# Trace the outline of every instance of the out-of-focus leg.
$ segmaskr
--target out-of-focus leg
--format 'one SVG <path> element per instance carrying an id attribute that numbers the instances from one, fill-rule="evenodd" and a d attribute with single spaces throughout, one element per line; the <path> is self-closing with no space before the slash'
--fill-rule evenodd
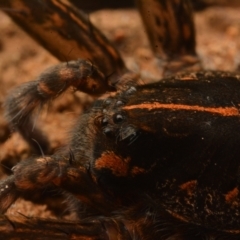
<path id="1" fill-rule="evenodd" d="M 166 61 L 165 74 L 173 74 L 181 70 L 198 70 L 201 68 L 199 59 L 196 53 L 195 47 L 196 43 L 195 38 L 195 31 L 191 5 L 189 0 L 171 0 L 167 1 L 163 0 L 151 0 L 147 1 L 143 0 L 137 0 L 138 7 L 142 17 L 153 51 L 158 58 Z"/>

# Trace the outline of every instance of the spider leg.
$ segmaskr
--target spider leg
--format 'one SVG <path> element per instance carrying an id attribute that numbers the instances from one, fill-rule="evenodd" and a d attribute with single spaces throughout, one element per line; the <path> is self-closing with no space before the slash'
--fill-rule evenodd
<path id="1" fill-rule="evenodd" d="M 5 212 L 8 208 L 17 198 L 28 195 L 32 195 L 54 186 L 61 190 L 65 190 L 73 195 L 88 206 L 94 209 L 98 212 L 107 213 L 113 209 L 113 203 L 107 200 L 106 197 L 99 188 L 86 167 L 81 166 L 79 162 L 72 162 L 70 158 L 60 154 L 37 158 L 31 158 L 21 162 L 12 169 L 13 175 L 0 183 L 0 212 Z"/>
<path id="2" fill-rule="evenodd" d="M 113 9 L 126 8 L 130 8 L 134 7 L 134 1 L 132 0 L 124 0 L 116 2 L 112 2 L 106 1 L 96 2 L 96 0 L 81 1 L 77 0 L 71 0 L 71 2 L 88 12 L 95 11 L 102 9 Z M 230 0 L 232 1 L 226 0 L 220 0 L 222 1 L 216 0 L 210 0 L 212 1 L 206 0 L 190 0 L 194 8 L 194 10 L 199 11 L 203 10 L 209 7 L 216 6 L 238 7 L 239 7 L 239 1 L 237 0 Z"/>
<path id="3" fill-rule="evenodd" d="M 115 88 L 110 86 L 104 74 L 94 65 L 91 62 L 83 60 L 77 60 L 59 64 L 59 65 L 49 68 L 35 80 L 22 85 L 11 93 L 5 103 L 6 117 L 13 127 L 20 132 L 25 139 L 37 150 L 39 149 L 35 141 L 41 146 L 43 152 L 47 153 L 49 144 L 42 134 L 34 125 L 34 121 L 31 117 L 34 110 L 41 108 L 45 104 L 62 94 L 65 90 L 71 86 L 76 90 L 79 90 L 95 96 L 105 93 L 105 92 L 114 90 Z"/>
<path id="4" fill-rule="evenodd" d="M 112 211 L 117 208 L 111 200 L 101 190 L 90 174 L 86 167 L 80 166 L 78 162 L 72 161 L 72 156 L 65 157 L 60 154 L 56 155 L 26 160 L 18 164 L 13 169 L 13 175 L 9 177 L 0 183 L 0 212 L 4 213 L 15 200 L 27 194 L 32 195 L 36 192 L 40 192 L 51 186 L 65 190 L 92 210 L 93 213 L 92 218 L 88 217 L 88 212 L 79 215 L 80 221 L 74 222 L 55 221 L 17 216 L 16 218 L 9 216 L 6 217 L 0 216 L 0 221 L 1 237 L 6 236 L 6 239 L 11 239 L 17 236 L 21 239 L 40 239 L 36 237 L 42 230 L 50 237 L 45 239 L 54 239 L 54 237 L 59 237 L 58 239 L 122 239 L 130 239 L 129 234 L 120 218 L 110 217 L 101 217 L 104 216 L 109 216 Z"/>
<path id="5" fill-rule="evenodd" d="M 1 212 L 5 212 L 10 206 L 11 204 L 15 202 L 20 195 L 20 194 L 17 189 L 14 183 L 14 177 L 13 175 L 9 177 L 0 182 L 0 199 L 1 197 L 0 204 L 0 210 Z"/>
<path id="6" fill-rule="evenodd" d="M 25 84 L 15 90 L 5 103 L 6 115 L 8 121 L 38 153 L 50 153 L 48 139 L 43 135 L 42 131 L 35 127 L 35 121 L 31 117 L 34 109 L 42 108 L 42 106 L 58 96 L 71 86 L 78 90 L 85 92 L 92 95 L 99 95 L 109 91 L 114 91 L 122 86 L 127 81 L 132 81 L 131 77 L 127 78 L 118 77 L 129 73 L 124 64 L 118 52 L 108 41 L 90 22 L 86 16 L 72 5 L 61 0 L 39 1 L 12 1 L 8 0 L 0 3 L 0 7 L 18 23 L 22 27 L 61 60 L 74 59 L 81 57 L 81 59 L 88 59 L 91 61 L 78 60 L 60 64 L 47 70 L 34 81 Z M 65 46 L 71 46 L 70 49 Z M 39 152 L 39 145 L 41 149 Z"/>
<path id="7" fill-rule="evenodd" d="M 74 60 L 79 58 L 88 59 L 99 67 L 104 74 L 108 75 L 113 73 L 120 74 L 125 71 L 125 65 L 119 53 L 115 48 L 100 31 L 93 26 L 90 21 L 88 16 L 74 6 L 69 1 L 57 0 L 43 0 L 39 1 L 35 0 L 24 0 L 14 1 L 9 0 L 0 2 L 0 9 L 4 10 L 9 16 L 29 34 L 61 61 Z"/>
<path id="8" fill-rule="evenodd" d="M 151 46 L 157 58 L 166 60 L 165 75 L 175 73 L 181 70 L 193 70 L 195 71 L 201 69 L 200 61 L 196 53 L 196 48 L 195 31 L 191 4 L 190 4 L 189 0 L 184 0 L 178 1 L 172 0 L 168 1 L 162 0 L 149 0 L 151 1 L 137 0 L 138 7 L 145 25 Z"/>
<path id="9" fill-rule="evenodd" d="M 73 222 L 53 220 L 42 219 L 34 218 L 30 218 L 19 214 L 19 216 L 0 216 L 0 220 L 1 236 L 4 239 L 15 239 L 36 240 L 41 239 L 50 240 L 54 239 L 63 240 L 72 240 L 74 239 L 83 240 L 87 239 L 92 240 L 128 240 L 132 239 L 127 231 L 124 227 L 121 221 L 116 221 L 113 219 L 108 218 L 104 219 L 100 217 L 98 218 L 85 219 L 77 222 Z"/>
<path id="10" fill-rule="evenodd" d="M 59 155 L 48 157 L 28 160 L 17 165 L 14 170 L 14 175 L 1 183 L 0 188 L 4 190 L 0 192 L 0 211 L 3 213 L 16 197 L 20 197 L 23 193 L 28 191 L 32 194 L 33 191 L 38 191 L 49 184 L 53 183 L 62 188 L 66 189 L 76 197 L 95 208 L 95 214 L 91 217 L 84 218 L 84 215 L 79 221 L 71 222 L 31 218 L 20 216 L 13 217 L 9 216 L 4 217 L 0 215 L 0 222 L 1 236 L 5 236 L 9 239 L 20 236 L 24 239 L 34 239 L 44 229 L 47 239 L 53 239 L 57 237 L 61 239 L 108 239 L 112 240 L 119 239 L 125 240 L 130 239 L 143 239 L 144 236 L 150 236 L 145 239 L 169 239 L 163 236 L 181 236 L 181 232 L 184 232 L 187 228 L 185 223 L 180 224 L 157 203 L 147 197 L 143 198 L 136 206 L 132 206 L 125 210 L 118 206 L 114 206 L 99 190 L 92 179 L 88 175 L 86 169 L 80 167 L 72 166 L 72 162 L 64 160 Z M 155 232 L 157 225 L 159 230 Z M 8 184 L 8 188 L 4 187 Z"/>

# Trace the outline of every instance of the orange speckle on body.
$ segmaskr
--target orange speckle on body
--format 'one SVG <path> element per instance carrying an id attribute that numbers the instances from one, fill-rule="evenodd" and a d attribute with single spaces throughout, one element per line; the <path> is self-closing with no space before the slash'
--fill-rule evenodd
<path id="1" fill-rule="evenodd" d="M 239 195 L 239 189 L 236 187 L 230 191 L 225 195 L 225 199 L 227 203 L 233 203 Z"/>
<path id="2" fill-rule="evenodd" d="M 239 234 L 240 232 L 240 230 L 236 229 L 233 229 L 229 230 L 223 231 L 226 232 L 234 234 Z"/>
<path id="3" fill-rule="evenodd" d="M 146 170 L 142 168 L 135 166 L 134 166 L 131 171 L 131 175 L 133 175 L 133 176 L 146 173 Z"/>
<path id="4" fill-rule="evenodd" d="M 186 191 L 188 195 L 192 195 L 194 190 L 195 190 L 196 184 L 197 186 L 197 181 L 195 180 L 191 180 L 193 181 L 189 181 L 184 183 L 179 186 L 181 190 Z"/>
<path id="5" fill-rule="evenodd" d="M 196 77 L 188 76 L 184 76 L 186 77 L 182 77 L 178 80 L 185 81 L 195 81 L 198 79 Z"/>
<path id="6" fill-rule="evenodd" d="M 188 222 L 190 221 L 186 218 L 180 215 L 175 212 L 171 211 L 167 209 L 166 211 L 170 213 L 174 218 L 179 220 L 183 222 Z"/>

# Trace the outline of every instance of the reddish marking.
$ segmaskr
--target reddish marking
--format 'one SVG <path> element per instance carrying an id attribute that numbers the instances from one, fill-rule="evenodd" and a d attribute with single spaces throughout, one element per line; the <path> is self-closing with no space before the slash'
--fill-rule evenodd
<path id="1" fill-rule="evenodd" d="M 111 152 L 104 152 L 101 156 L 101 157 L 96 160 L 95 167 L 96 169 L 100 170 L 104 168 L 106 169 L 110 169 L 112 173 L 116 176 L 121 177 L 127 176 L 129 171 L 129 166 L 130 158 L 128 158 L 124 159 L 116 155 L 115 153 Z"/>
<path id="2" fill-rule="evenodd" d="M 57 186 L 60 186 L 62 182 L 62 178 L 58 177 L 54 179 L 53 179 L 52 183 Z"/>
<path id="3" fill-rule="evenodd" d="M 190 39 L 191 35 L 191 29 L 189 28 L 189 24 L 183 24 L 183 33 L 185 34 L 183 34 L 185 38 L 186 39 Z"/>
<path id="4" fill-rule="evenodd" d="M 179 78 L 179 80 L 184 81 L 188 81 L 197 80 L 197 78 L 195 77 L 190 76 L 187 76 Z"/>
<path id="5" fill-rule="evenodd" d="M 50 161 L 53 160 L 49 157 L 41 157 L 37 159 L 36 158 L 36 162 L 42 164 L 46 164 L 47 165 L 49 160 Z"/>
<path id="6" fill-rule="evenodd" d="M 36 188 L 36 184 L 30 180 L 26 179 L 23 180 L 21 179 L 17 181 L 16 185 L 18 189 L 24 190 L 28 189 L 26 190 L 34 189 Z"/>
<path id="7" fill-rule="evenodd" d="M 101 157 L 97 159 L 95 164 L 95 168 L 99 170 L 104 169 L 110 169 L 114 176 L 123 177 L 130 175 L 131 176 L 135 176 L 141 174 L 146 173 L 145 169 L 141 168 L 137 166 L 131 166 L 130 168 L 130 163 L 131 159 L 130 157 L 124 158 L 121 157 L 112 152 L 104 152 L 101 156 Z"/>
<path id="8" fill-rule="evenodd" d="M 183 110 L 196 111 L 213 113 L 218 114 L 224 116 L 240 116 L 239 111 L 237 108 L 233 107 L 224 107 L 226 108 L 220 107 L 205 107 L 194 105 L 173 104 L 167 104 L 155 102 L 151 103 L 146 103 L 135 105 L 124 106 L 123 109 L 129 110 L 134 109 L 146 109 L 150 110 L 157 109 L 164 109 L 179 110 Z"/>
<path id="9" fill-rule="evenodd" d="M 131 175 L 133 175 L 133 176 L 141 174 L 146 173 L 146 170 L 142 168 L 135 166 L 134 166 L 131 171 Z"/>
<path id="10" fill-rule="evenodd" d="M 240 232 L 240 230 L 225 230 L 227 231 L 223 231 L 226 232 L 235 234 L 239 234 Z"/>
<path id="11" fill-rule="evenodd" d="M 38 86 L 38 90 L 46 94 L 51 95 L 55 95 L 56 93 L 50 89 L 49 88 L 44 82 L 39 82 Z"/>
<path id="12" fill-rule="evenodd" d="M 170 213 L 174 218 L 184 222 L 188 222 L 190 221 L 186 218 L 174 212 L 167 209 L 165 210 Z"/>
<path id="13" fill-rule="evenodd" d="M 58 75 L 59 75 L 59 79 L 60 81 L 65 82 L 70 79 L 74 79 L 75 76 L 76 78 L 76 72 L 75 74 L 71 67 L 66 66 L 66 67 L 63 68 L 59 70 Z"/>
<path id="14" fill-rule="evenodd" d="M 188 195 L 192 195 L 194 190 L 195 190 L 195 189 L 197 182 L 196 180 L 191 180 L 193 181 L 189 181 L 185 183 L 184 183 L 179 186 L 181 190 L 186 191 Z"/>
<path id="15" fill-rule="evenodd" d="M 230 191 L 225 195 L 225 199 L 227 203 L 231 203 L 231 204 L 235 202 L 236 201 L 236 197 L 237 199 L 239 194 L 239 189 L 236 187 Z"/>

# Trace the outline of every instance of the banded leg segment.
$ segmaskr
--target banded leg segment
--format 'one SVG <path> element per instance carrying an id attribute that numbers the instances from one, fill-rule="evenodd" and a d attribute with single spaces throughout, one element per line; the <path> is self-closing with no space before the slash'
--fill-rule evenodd
<path id="1" fill-rule="evenodd" d="M 153 51 L 157 57 L 167 60 L 166 73 L 172 73 L 187 69 L 195 70 L 199 70 L 200 67 L 195 48 L 196 43 L 195 36 L 195 31 L 191 3 L 187 0 L 171 0 L 167 1 L 163 0 L 151 0 L 147 1 L 143 0 L 137 0 L 138 7 L 142 17 Z"/>
<path id="2" fill-rule="evenodd" d="M 19 214 L 19 216 L 0 216 L 0 234 L 2 239 L 15 240 L 21 239 L 28 240 L 43 240 L 41 239 L 50 240 L 56 239 L 61 240 L 87 240 L 129 240 L 131 239 L 128 232 L 124 227 L 121 221 L 115 221 L 115 219 L 102 219 L 101 217 L 93 219 L 88 219 L 77 222 L 72 222 L 53 220 L 41 219 L 25 217 Z"/>
<path id="3" fill-rule="evenodd" d="M 34 125 L 34 121 L 31 117 L 34 110 L 40 108 L 45 104 L 63 93 L 68 88 L 71 86 L 75 89 L 95 96 L 106 92 L 115 90 L 108 81 L 108 80 L 100 70 L 94 65 L 91 62 L 83 60 L 77 60 L 57 65 L 48 69 L 44 72 L 34 81 L 26 83 L 14 90 L 12 94 L 10 94 L 5 103 L 6 112 L 6 116 L 8 120 L 16 130 L 18 130 L 21 134 L 34 148 L 39 149 L 31 139 L 35 139 L 39 144 L 45 153 L 48 152 L 48 147 L 49 145 L 46 138 L 42 134 Z"/>
<path id="4" fill-rule="evenodd" d="M 0 9 L 4 10 L 11 18 L 29 34 L 55 56 L 62 61 L 71 60 L 75 60 L 79 58 L 88 59 L 98 66 L 105 75 L 109 75 L 113 73 L 120 74 L 125 71 L 125 66 L 118 52 L 114 47 L 99 30 L 94 27 L 86 15 L 72 5 L 69 1 L 59 0 L 17 0 L 8 0 L 4 1 L 0 1 Z"/>
<path id="5" fill-rule="evenodd" d="M 93 209 L 98 213 L 108 214 L 115 208 L 114 202 L 110 201 L 106 195 L 101 190 L 93 179 L 91 174 L 86 167 L 81 166 L 78 162 L 72 162 L 72 152 L 69 157 L 59 154 L 38 158 L 34 158 L 23 161 L 16 165 L 13 169 L 13 175 L 0 183 L 0 213 L 4 213 L 8 208 L 12 204 L 19 198 L 22 196 L 33 195 L 37 192 L 40 192 L 49 188 L 55 187 L 56 189 L 63 190 L 73 195 L 83 203 Z"/>

